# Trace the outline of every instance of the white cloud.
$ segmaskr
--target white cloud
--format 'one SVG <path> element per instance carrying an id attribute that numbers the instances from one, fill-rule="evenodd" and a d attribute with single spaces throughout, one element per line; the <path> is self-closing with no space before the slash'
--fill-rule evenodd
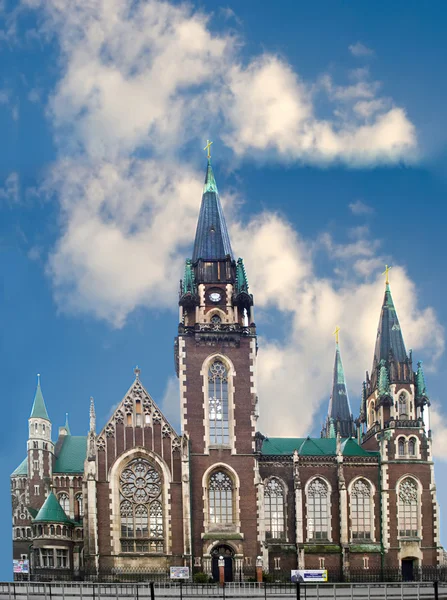
<path id="1" fill-rule="evenodd" d="M 357 216 L 369 215 L 373 214 L 374 210 L 371 206 L 359 199 L 358 199 L 354 202 L 349 204 L 348 206 L 352 213 Z"/>
<path id="2" fill-rule="evenodd" d="M 375 53 L 373 49 L 369 48 L 359 41 L 349 46 L 349 49 L 352 55 L 358 57 L 364 57 L 373 56 Z"/>
<path id="3" fill-rule="evenodd" d="M 173 376 L 168 379 L 163 396 L 162 400 L 159 407 L 165 417 L 174 429 L 180 434 L 180 421 L 179 416 L 180 410 L 179 387 L 179 383 L 177 377 Z"/>
<path id="4" fill-rule="evenodd" d="M 11 172 L 5 180 L 4 185 L 0 187 L 0 201 L 6 201 L 9 205 L 18 203 L 20 199 L 20 185 L 19 176 L 17 172 Z"/>

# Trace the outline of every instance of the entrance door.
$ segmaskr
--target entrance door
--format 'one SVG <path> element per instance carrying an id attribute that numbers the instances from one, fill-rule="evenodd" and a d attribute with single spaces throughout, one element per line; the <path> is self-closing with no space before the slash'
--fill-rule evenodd
<path id="1" fill-rule="evenodd" d="M 212 574 L 213 578 L 216 582 L 219 581 L 219 568 L 218 563 L 220 555 L 224 558 L 224 578 L 225 582 L 229 582 L 233 581 L 233 563 L 234 551 L 228 546 L 224 545 L 220 545 L 214 548 L 211 553 L 212 559 Z"/>
<path id="2" fill-rule="evenodd" d="M 414 559 L 402 559 L 402 579 L 405 581 L 412 581 L 414 578 Z"/>

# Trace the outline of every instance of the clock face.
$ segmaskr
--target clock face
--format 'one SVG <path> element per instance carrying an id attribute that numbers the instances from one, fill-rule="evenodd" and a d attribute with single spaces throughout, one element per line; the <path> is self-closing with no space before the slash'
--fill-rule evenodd
<path id="1" fill-rule="evenodd" d="M 221 294 L 218 292 L 213 292 L 209 294 L 209 298 L 212 302 L 216 303 L 220 301 L 221 299 Z"/>

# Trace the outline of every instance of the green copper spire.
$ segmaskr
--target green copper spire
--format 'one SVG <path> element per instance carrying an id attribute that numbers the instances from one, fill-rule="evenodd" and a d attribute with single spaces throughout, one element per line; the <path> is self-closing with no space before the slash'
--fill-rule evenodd
<path id="1" fill-rule="evenodd" d="M 341 355 L 338 341 L 338 337 L 340 329 L 337 327 L 334 333 L 336 336 L 336 348 L 333 375 L 332 393 L 330 398 L 329 407 L 325 430 L 325 437 L 331 437 L 331 430 L 334 429 L 334 424 L 337 423 L 337 429 L 340 433 L 341 437 L 346 438 L 351 437 L 354 431 L 354 427 L 348 395 Z"/>
<path id="2" fill-rule="evenodd" d="M 248 293 L 249 285 L 248 287 L 248 282 L 245 269 L 242 258 L 239 258 L 237 262 L 236 271 L 236 293 L 240 293 L 243 292 Z"/>
<path id="3" fill-rule="evenodd" d="M 425 379 L 421 360 L 417 363 L 416 382 L 415 380 L 416 386 L 416 399 L 424 398 L 428 398 L 426 386 Z"/>
<path id="4" fill-rule="evenodd" d="M 329 432 L 328 437 L 331 438 L 336 438 L 336 433 L 334 424 L 334 420 L 335 419 L 331 418 L 329 420 Z"/>
<path id="5" fill-rule="evenodd" d="M 375 364 L 379 365 L 382 359 L 388 361 L 391 355 L 397 362 L 404 362 L 408 359 L 403 338 L 397 314 L 391 294 L 389 283 L 386 283 L 385 293 L 379 323 L 376 343 L 374 356 L 375 360 Z"/>
<path id="6" fill-rule="evenodd" d="M 386 368 L 386 363 L 383 358 L 380 362 L 379 378 L 378 382 L 378 386 L 379 396 L 384 396 L 390 394 L 390 387 L 387 366 Z"/>
<path id="7" fill-rule="evenodd" d="M 207 169 L 205 179 L 203 191 L 204 195 L 207 192 L 213 192 L 217 194 L 218 194 L 217 184 L 215 180 L 214 174 L 212 168 L 210 159 L 208 159 Z"/>
<path id="8" fill-rule="evenodd" d="M 192 265 L 191 259 L 187 259 L 185 263 L 185 268 L 183 280 L 182 285 L 182 293 L 185 294 L 187 293 L 196 294 L 196 290 L 195 277 Z"/>
<path id="9" fill-rule="evenodd" d="M 71 522 L 60 505 L 56 497 L 53 492 L 50 492 L 44 503 L 40 509 L 37 515 L 33 521 L 34 523 L 39 522 L 47 522 L 54 523 L 71 524 Z"/>
<path id="10" fill-rule="evenodd" d="M 49 419 L 41 389 L 40 384 L 40 374 L 37 375 L 38 381 L 31 413 L 30 418 L 40 418 L 45 419 L 49 421 Z"/>

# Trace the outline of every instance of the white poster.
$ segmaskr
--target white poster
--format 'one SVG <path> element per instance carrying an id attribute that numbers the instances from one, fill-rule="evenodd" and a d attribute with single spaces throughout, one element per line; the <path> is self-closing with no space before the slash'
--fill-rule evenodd
<path id="1" fill-rule="evenodd" d="M 316 583 L 323 582 L 327 582 L 327 570 L 315 570 L 306 569 L 302 570 L 291 570 L 291 582 L 312 582 Z"/>

